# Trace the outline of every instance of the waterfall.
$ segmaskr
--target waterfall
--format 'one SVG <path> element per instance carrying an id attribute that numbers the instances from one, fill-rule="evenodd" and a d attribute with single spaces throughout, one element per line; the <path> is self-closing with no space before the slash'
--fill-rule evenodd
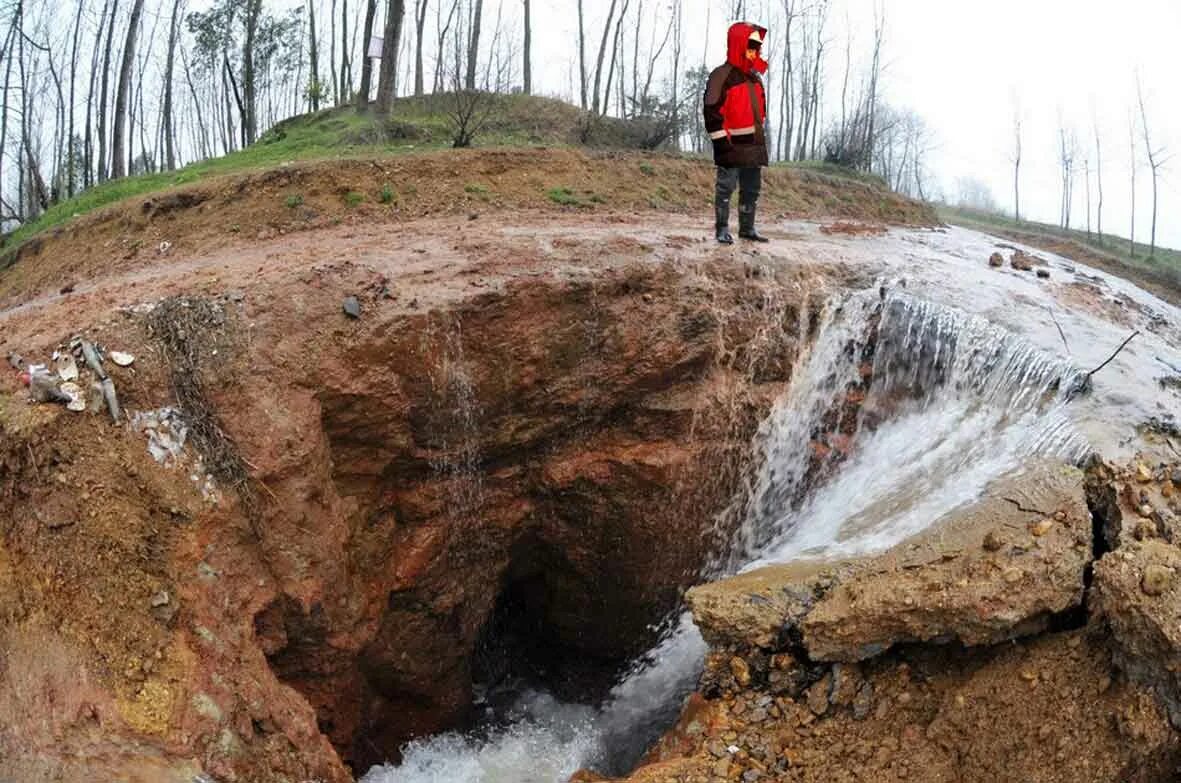
<path id="1" fill-rule="evenodd" d="M 875 289 L 846 296 L 830 305 L 810 351 L 799 358 L 790 388 L 773 409 L 755 439 L 757 469 L 746 502 L 746 513 L 729 552 L 705 574 L 706 579 L 799 556 L 852 555 L 883 549 L 919 531 L 948 512 L 979 497 L 989 481 L 1019 468 L 1034 454 L 1081 460 L 1090 449 L 1067 417 L 1066 394 L 1081 374 L 1076 368 L 1037 351 L 1024 340 L 984 320 L 895 291 Z M 600 707 L 564 704 L 533 690 L 521 695 L 509 722 L 479 735 L 446 734 L 408 744 L 401 766 L 374 767 L 362 780 L 366 783 L 562 783 L 577 769 L 589 765 L 614 773 L 635 760 L 643 745 L 669 725 L 700 672 L 706 647 L 687 612 L 673 619 L 655 647 L 635 661 Z"/>

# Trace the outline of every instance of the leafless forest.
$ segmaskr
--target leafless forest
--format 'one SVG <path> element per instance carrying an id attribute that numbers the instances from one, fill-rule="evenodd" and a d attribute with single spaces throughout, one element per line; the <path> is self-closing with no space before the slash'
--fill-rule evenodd
<path id="1" fill-rule="evenodd" d="M 536 91 L 536 0 L 204 0 L 4 0 L 0 13 L 0 67 L 5 102 L 0 118 L 0 226 L 9 231 L 82 190 L 127 175 L 170 170 L 242 149 L 283 118 L 347 104 L 379 116 L 397 115 L 396 97 L 438 95 L 456 124 L 455 146 L 476 142 L 474 118 L 487 95 Z M 992 194 L 978 181 L 960 180 L 957 193 L 935 193 L 928 158 L 937 141 L 914 109 L 897 109 L 889 99 L 890 26 L 885 3 L 878 4 L 872 17 L 853 20 L 834 11 L 832 0 L 555 0 L 573 32 L 560 79 L 549 73 L 542 92 L 580 106 L 588 123 L 604 115 L 643 125 L 637 146 L 703 153 L 707 148 L 698 102 L 722 45 L 705 34 L 727 20 L 755 19 L 769 27 L 769 139 L 774 160 L 822 160 L 877 174 L 897 190 L 921 199 L 941 198 L 987 209 L 997 207 Z M 1085 191 L 1088 230 L 1103 232 L 1103 141 L 1097 129 L 1082 134 L 1062 123 L 1057 139 L 1061 176 L 1061 226 L 1070 228 L 1077 184 Z M 1154 186 L 1168 155 L 1151 137 L 1149 112 L 1142 100 L 1129 117 L 1129 151 L 1134 178 L 1137 156 L 1144 157 Z M 1013 186 L 1016 219 L 1021 219 L 1022 115 L 1014 111 Z"/>

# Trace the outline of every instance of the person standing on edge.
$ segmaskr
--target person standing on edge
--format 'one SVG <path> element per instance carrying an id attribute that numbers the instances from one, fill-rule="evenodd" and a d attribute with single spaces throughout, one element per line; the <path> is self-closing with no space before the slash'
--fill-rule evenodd
<path id="1" fill-rule="evenodd" d="M 739 188 L 739 237 L 758 242 L 770 241 L 755 230 L 756 207 L 761 187 L 761 168 L 769 163 L 765 132 L 766 102 L 764 87 L 758 74 L 765 73 L 769 65 L 760 55 L 767 28 L 740 21 L 729 28 L 727 63 L 711 71 L 703 98 L 705 127 L 712 141 L 717 175 L 715 196 L 716 238 L 719 243 L 733 244 L 729 229 L 730 199 L 735 188 Z"/>

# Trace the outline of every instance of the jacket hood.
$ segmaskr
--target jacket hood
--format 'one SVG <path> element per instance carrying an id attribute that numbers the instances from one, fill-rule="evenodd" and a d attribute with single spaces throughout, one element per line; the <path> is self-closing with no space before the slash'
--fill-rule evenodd
<path id="1" fill-rule="evenodd" d="M 767 32 L 766 28 L 746 22 L 738 22 L 730 26 L 728 33 L 728 60 L 729 64 L 747 73 L 754 71 L 765 73 L 769 64 L 759 55 L 752 61 L 746 58 L 747 43 L 752 33 L 757 32 L 765 40 Z"/>

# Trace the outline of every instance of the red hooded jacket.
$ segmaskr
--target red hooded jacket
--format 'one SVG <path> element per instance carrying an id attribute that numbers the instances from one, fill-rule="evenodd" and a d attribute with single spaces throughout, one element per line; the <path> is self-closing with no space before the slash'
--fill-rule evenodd
<path id="1" fill-rule="evenodd" d="M 765 135 L 766 101 L 764 88 L 759 75 L 767 70 L 767 63 L 759 56 L 750 61 L 746 56 L 749 40 L 754 33 L 765 41 L 767 31 L 764 27 L 740 21 L 728 28 L 728 62 L 712 71 L 707 82 L 703 103 L 705 126 L 714 146 L 715 165 L 727 167 L 755 167 L 769 165 Z"/>

